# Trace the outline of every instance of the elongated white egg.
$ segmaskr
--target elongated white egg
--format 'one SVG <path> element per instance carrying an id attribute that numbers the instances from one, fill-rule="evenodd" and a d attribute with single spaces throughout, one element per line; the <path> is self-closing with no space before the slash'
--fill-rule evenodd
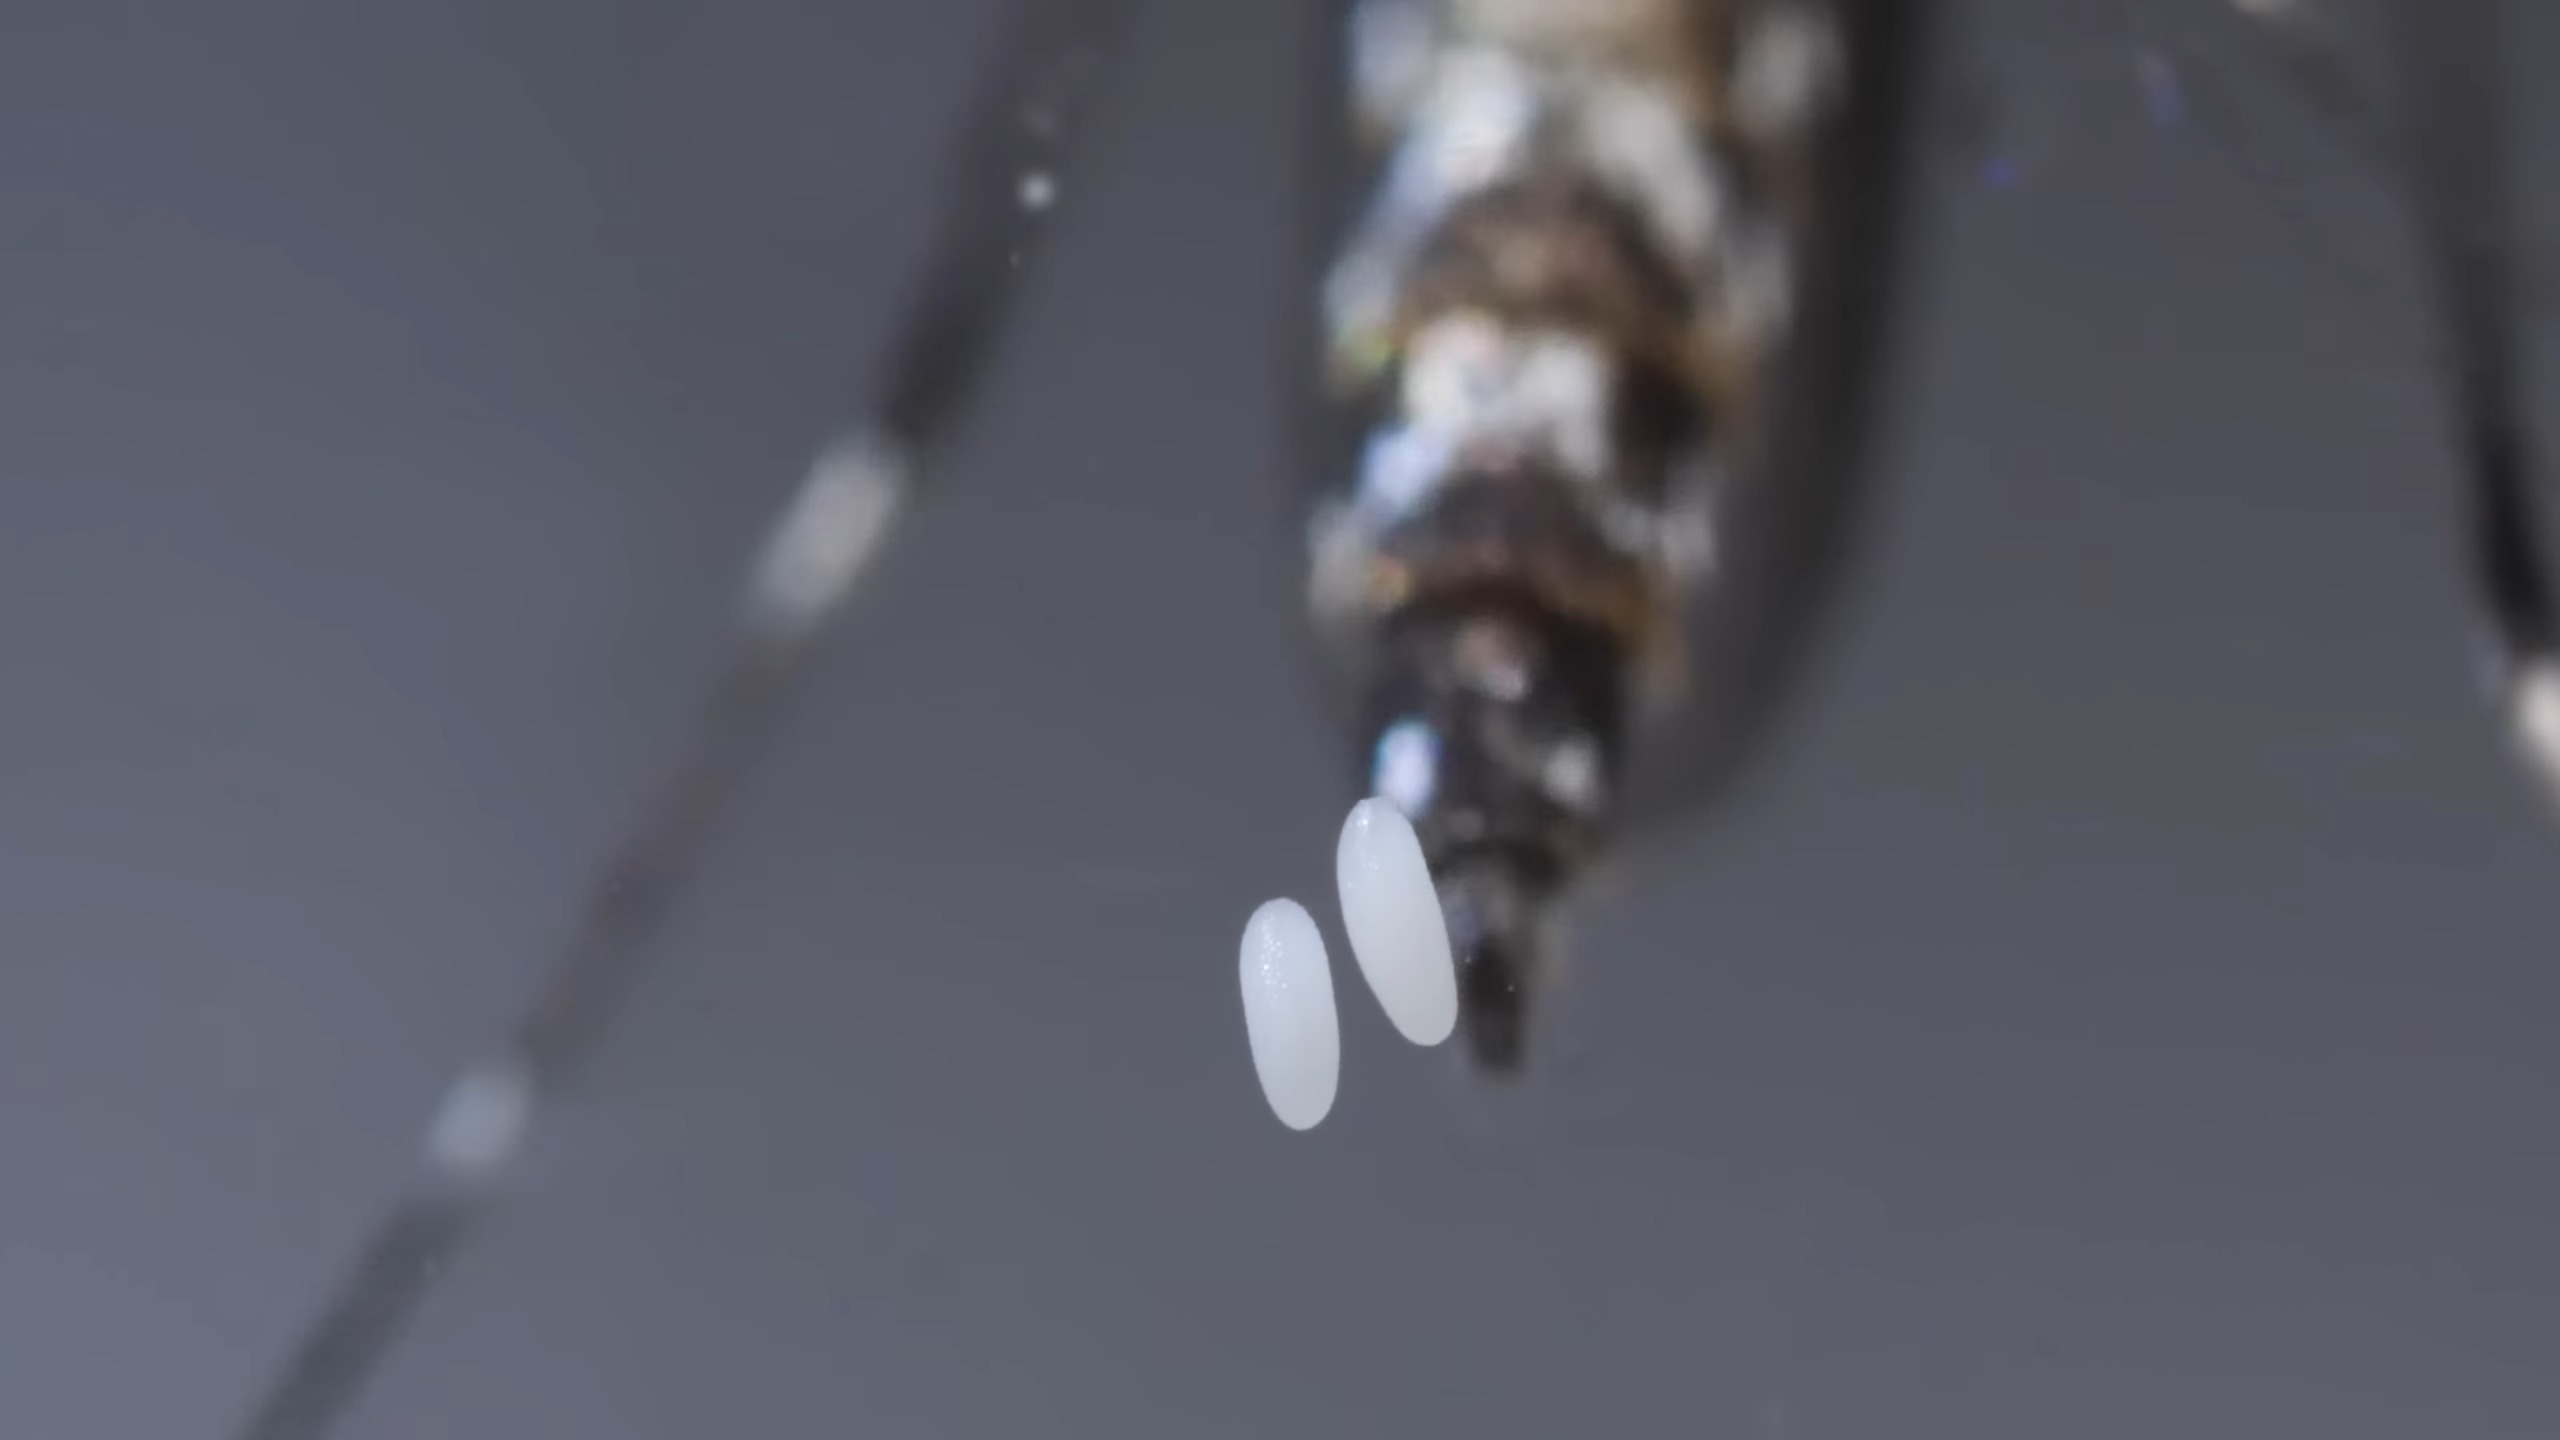
<path id="1" fill-rule="evenodd" d="M 1284 1125 L 1304 1132 L 1325 1118 L 1336 1098 L 1340 1064 L 1339 1022 L 1327 952 L 1316 922 L 1298 902 L 1284 898 L 1265 902 L 1247 921 L 1240 948 L 1240 978 L 1246 1027 L 1256 1073 L 1269 1105 Z"/>
<path id="2" fill-rule="evenodd" d="M 1454 1031 L 1458 1009 L 1455 967 L 1443 911 L 1417 835 L 1404 814 L 1388 801 L 1373 796 L 1354 805 L 1344 824 L 1337 847 L 1337 879 L 1345 926 L 1357 964 L 1395 1029 L 1413 1044 L 1438 1045 Z"/>

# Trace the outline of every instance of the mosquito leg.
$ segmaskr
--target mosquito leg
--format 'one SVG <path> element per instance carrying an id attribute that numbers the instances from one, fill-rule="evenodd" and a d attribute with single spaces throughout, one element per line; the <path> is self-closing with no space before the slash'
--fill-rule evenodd
<path id="1" fill-rule="evenodd" d="M 747 581 L 741 630 L 690 734 L 618 841 L 532 1003 L 498 1052 L 462 1073 L 428 1127 L 417 1182 L 376 1228 L 236 1435 L 242 1440 L 321 1440 L 347 1411 L 529 1137 L 541 1109 L 594 1049 L 743 770 L 754 758 L 814 640 L 876 555 L 932 453 L 956 431 L 1002 338 L 1016 284 L 1055 210 L 1062 162 L 1087 122 L 1136 0 L 1018 0 L 998 43 L 1000 52 L 971 108 L 915 298 L 884 358 L 870 399 L 820 454 L 797 496 L 778 520 Z"/>
<path id="2" fill-rule="evenodd" d="M 2410 143 L 2406 179 L 2442 322 L 2443 359 L 2464 472 L 2465 549 L 2495 650 L 2497 700 L 2524 761 L 2554 801 L 2560 801 L 2560 638 L 2519 377 L 2517 236 L 2502 51 L 2488 0 L 2451 0 L 2424 8 L 2396 7 L 2394 40 L 2409 78 Z"/>
<path id="3" fill-rule="evenodd" d="M 928 448 L 952 432 L 958 409 L 970 399 L 1006 319 L 1013 280 L 1054 212 L 1067 148 L 1088 124 L 1106 66 L 1125 31 L 1135 0 L 1034 0 L 1023 5 L 962 135 L 949 199 L 912 309 L 893 343 L 877 413 L 890 434 L 911 447 Z"/>
<path id="4" fill-rule="evenodd" d="M 1002 339 L 1020 277 L 1057 211 L 1068 150 L 1088 125 L 1106 67 L 1118 49 L 1137 0 L 1017 0 L 998 54 L 968 112 L 928 251 L 879 373 L 870 403 L 820 456 L 798 501 L 780 520 L 749 589 L 752 615 L 785 629 L 823 620 L 875 554 L 923 465 L 957 430 Z"/>
<path id="5" fill-rule="evenodd" d="M 2560 619 L 2556 616 L 2519 379 L 2518 319 L 2530 300 L 2512 186 L 2505 90 L 2492 0 L 2448 0 L 2434 6 L 2391 4 L 2388 41 L 2406 82 L 2398 124 L 2385 126 L 2383 104 L 2360 86 L 2313 6 L 2233 3 L 2231 15 L 2259 44 L 2288 88 L 2371 173 L 2394 180 L 2406 200 L 2438 321 L 2431 346 L 2364 310 L 2395 348 L 2432 357 L 2445 382 L 2460 453 L 2464 558 L 2488 629 L 2495 701 L 2527 767 L 2560 804 Z M 2265 182 L 2271 180 L 2245 127 L 2190 53 L 2185 58 L 2202 100 L 2199 128 Z M 2316 260 L 2335 260 L 2308 227 L 2295 222 L 2302 251 Z M 2359 297 L 2371 290 L 2348 275 L 2339 293 Z M 2132 29 L 2125 0 L 2115 0 L 2121 22 Z"/>
<path id="6" fill-rule="evenodd" d="M 2252 60 L 2217 62 L 2215 45 L 2181 42 L 2172 24 L 2138 13 L 2131 0 L 2108 0 L 2112 29 L 2131 46 L 2156 116 L 2164 102 L 2174 109 L 2174 126 L 2199 136 L 2241 172 L 2298 254 L 2327 272 L 2330 287 L 2387 354 L 2412 354 L 2419 346 L 2403 319 L 2374 298 L 2389 291 L 2293 200 L 2294 178 L 2271 158 L 2270 149 L 2235 97 L 2241 83 L 2269 75 L 2300 101 L 2368 174 L 2389 179 L 2400 172 L 2398 137 L 2382 132 L 2374 100 L 2356 95 L 2352 77 L 2335 55 L 2332 38 L 2314 28 L 2317 22 L 2283 7 L 2279 13 L 2257 13 L 2235 4 L 2226 18 L 2244 35 Z"/>
<path id="7" fill-rule="evenodd" d="M 2290 0 L 2280 3 L 2254 0 L 2232 0 L 2225 16 L 2240 26 L 2265 53 L 2296 99 L 2372 173 L 2387 174 L 2394 169 L 2401 138 L 2384 127 L 2388 110 L 2355 73 L 2338 38 L 2312 6 Z"/>

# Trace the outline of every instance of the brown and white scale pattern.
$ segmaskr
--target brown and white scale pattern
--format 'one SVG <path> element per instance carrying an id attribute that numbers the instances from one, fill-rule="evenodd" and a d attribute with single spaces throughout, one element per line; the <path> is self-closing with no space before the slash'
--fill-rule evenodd
<path id="1" fill-rule="evenodd" d="M 1377 176 L 1322 287 L 1326 380 L 1362 438 L 1312 518 L 1310 604 L 1321 632 L 1359 653 L 1368 785 L 1412 817 L 1438 882 L 1461 967 L 1463 1025 L 1472 1059 L 1494 1073 L 1520 1066 L 1551 906 L 1607 835 L 1630 711 L 1677 691 L 1684 596 L 1713 577 L 1719 496 L 1751 468 L 1767 356 L 1788 323 L 1810 136 L 1842 78 L 1840 44 L 1820 0 L 1360 0 L 1345 36 L 1352 126 Z"/>

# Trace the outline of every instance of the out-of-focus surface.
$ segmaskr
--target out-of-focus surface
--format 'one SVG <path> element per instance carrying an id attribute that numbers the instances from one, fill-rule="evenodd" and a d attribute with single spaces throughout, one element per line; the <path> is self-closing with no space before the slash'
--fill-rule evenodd
<path id="1" fill-rule="evenodd" d="M 1156 8 L 981 428 L 844 630 L 585 1092 L 549 1120 L 527 1178 L 444 1282 L 349 1428 L 357 1437 L 692 1437 L 712 1434 L 1724 1436 L 1795 1440 L 2514 1437 L 2560 1432 L 2559 1051 L 2560 853 L 2474 705 L 2426 376 L 2374 342 L 2221 156 L 2130 120 L 2073 129 L 2061 162 L 2006 190 L 1940 182 L 1884 523 L 1806 722 L 1733 822 L 1657 860 L 1583 932 L 1571 1049 L 1525 1135 L 1474 1141 L 1441 1071 L 1346 987 L 1342 1102 L 1313 1134 L 1282 1131 L 1257 1098 L 1233 988 L 1237 927 L 1277 892 L 1329 914 L 1331 838 L 1350 797 L 1297 665 L 1277 455 L 1292 63 L 1313 30 L 1283 5 Z M 592 859 L 677 731 L 721 633 L 737 568 L 878 337 L 991 5 L 81 6 L 15 6 L 0 66 L 0 808 L 0 1410 L 46 1440 L 221 1434 L 279 1358 L 398 1179 L 433 1096 L 522 998 Z M 2023 0 L 1974 19 L 2034 107 L 2126 81 L 2103 45 L 2051 43 Z M 2520 6 L 2519 75 L 2560 50 L 2552 19 Z M 2557 174 L 2543 106 L 2526 169 Z"/>

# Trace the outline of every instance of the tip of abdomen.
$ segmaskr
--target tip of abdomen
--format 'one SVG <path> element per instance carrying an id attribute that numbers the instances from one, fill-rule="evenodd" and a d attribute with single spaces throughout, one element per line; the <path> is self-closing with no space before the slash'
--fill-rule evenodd
<path id="1" fill-rule="evenodd" d="M 1540 990 L 1546 976 L 1552 924 L 1550 887 L 1532 878 L 1529 867 L 1491 855 L 1463 857 L 1442 867 L 1437 879 L 1458 977 L 1460 1042 L 1470 1069 L 1489 1078 L 1514 1079 L 1527 1069 Z"/>

